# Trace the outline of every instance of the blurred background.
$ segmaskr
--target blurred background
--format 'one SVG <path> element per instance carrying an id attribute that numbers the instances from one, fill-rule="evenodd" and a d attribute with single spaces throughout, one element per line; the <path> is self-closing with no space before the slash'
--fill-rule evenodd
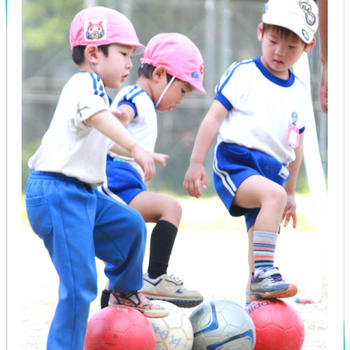
<path id="1" fill-rule="evenodd" d="M 166 168 L 159 168 L 157 174 L 148 186 L 151 190 L 171 192 L 180 195 L 185 193 L 182 185 L 197 130 L 213 99 L 215 86 L 223 73 L 233 61 L 260 56 L 260 44 L 257 39 L 257 26 L 260 21 L 264 2 L 260 0 L 138 0 L 23 0 L 23 64 L 22 105 L 23 109 L 22 124 L 22 186 L 30 172 L 26 162 L 36 149 L 51 120 L 61 90 L 66 81 L 78 70 L 72 60 L 68 37 L 70 24 L 75 14 L 84 7 L 95 5 L 111 7 L 123 13 L 131 20 L 142 43 L 146 44 L 153 35 L 162 32 L 180 32 L 192 39 L 200 49 L 205 62 L 204 85 L 207 92 L 206 96 L 192 94 L 185 98 L 183 104 L 170 112 L 158 113 L 159 136 L 155 150 L 170 155 Z M 319 42 L 309 55 L 312 95 L 318 139 L 323 169 L 327 178 L 327 119 L 320 108 L 319 97 L 319 87 L 321 75 L 320 51 Z M 309 192 L 304 165 L 300 173 L 297 191 L 302 193 Z M 211 176 L 212 148 L 207 158 L 208 185 L 207 196 L 214 193 Z M 136 82 L 140 57 L 134 57 L 132 72 L 124 85 Z M 115 97 L 116 91 L 107 90 L 111 97 Z"/>

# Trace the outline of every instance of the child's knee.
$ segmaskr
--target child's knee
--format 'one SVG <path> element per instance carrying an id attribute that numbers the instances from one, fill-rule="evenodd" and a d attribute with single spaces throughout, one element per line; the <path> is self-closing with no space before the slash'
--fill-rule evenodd
<path id="1" fill-rule="evenodd" d="M 162 207 L 162 218 L 172 218 L 168 221 L 172 221 L 177 223 L 176 227 L 177 226 L 181 219 L 182 215 L 182 207 L 180 203 L 176 200 L 172 198 L 168 197 L 166 201 L 164 201 L 164 205 Z"/>
<path id="2" fill-rule="evenodd" d="M 270 190 L 268 196 L 268 201 L 271 203 L 277 205 L 275 206 L 280 206 L 284 208 L 287 202 L 287 194 L 284 188 L 285 187 L 280 186 L 276 185 L 278 186 L 273 186 Z"/>

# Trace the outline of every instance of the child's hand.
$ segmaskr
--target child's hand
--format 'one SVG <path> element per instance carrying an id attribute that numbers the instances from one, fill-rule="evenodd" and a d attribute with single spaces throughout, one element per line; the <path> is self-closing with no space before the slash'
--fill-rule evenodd
<path id="1" fill-rule="evenodd" d="M 297 224 L 296 205 L 296 203 L 294 195 L 287 195 L 287 203 L 283 214 L 282 221 L 285 220 L 283 225 L 285 228 L 289 224 L 291 217 L 293 221 L 293 228 L 296 228 Z"/>
<path id="2" fill-rule="evenodd" d="M 132 149 L 131 154 L 134 159 L 142 168 L 144 172 L 144 177 L 145 175 L 144 181 L 146 182 L 152 179 L 156 173 L 155 162 L 159 163 L 163 168 L 166 164 L 166 160 L 168 159 L 168 155 L 148 151 L 143 148 L 137 144 L 135 144 Z"/>
<path id="3" fill-rule="evenodd" d="M 116 110 L 110 110 L 113 115 L 125 126 L 123 127 L 128 127 L 128 125 L 130 122 L 133 116 L 131 115 L 132 113 L 126 109 L 121 107 Z M 131 108 L 130 106 L 129 108 Z"/>
<path id="4" fill-rule="evenodd" d="M 188 194 L 197 198 L 201 197 L 201 187 L 205 189 L 207 188 L 207 182 L 205 169 L 202 163 L 191 163 L 186 173 L 183 185 Z"/>

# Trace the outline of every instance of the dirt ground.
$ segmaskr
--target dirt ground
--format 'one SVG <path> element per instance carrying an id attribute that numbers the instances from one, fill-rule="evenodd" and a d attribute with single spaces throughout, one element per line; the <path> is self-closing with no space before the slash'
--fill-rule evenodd
<path id="1" fill-rule="evenodd" d="M 40 240 L 27 228 L 20 233 L 21 246 L 16 248 L 17 259 L 13 260 L 9 267 L 9 276 L 19 276 L 9 278 L 8 317 L 8 350 L 42 350 L 46 348 L 46 339 L 51 319 L 55 310 L 58 284 L 57 277 L 48 255 Z M 200 290 L 204 296 L 205 300 L 216 299 L 230 299 L 244 306 L 244 293 L 247 274 L 246 259 L 246 236 L 240 232 L 218 231 L 214 233 L 210 231 L 182 230 L 177 239 L 170 263 L 169 271 L 183 278 L 187 287 Z M 312 350 L 327 349 L 327 282 L 324 276 L 313 271 L 319 271 L 319 258 L 310 259 L 310 253 L 307 248 L 311 246 L 315 240 L 315 232 L 292 233 L 286 232 L 280 237 L 279 246 L 279 252 L 276 257 L 276 261 L 285 277 L 299 286 L 299 297 L 312 299 L 317 303 L 304 305 L 295 303 L 294 299 L 288 300 L 291 305 L 298 310 L 305 326 L 305 338 L 303 350 Z M 98 286 L 101 291 L 106 281 L 103 272 L 103 262 L 97 261 L 99 275 Z M 91 304 L 91 315 L 99 310 L 99 302 L 98 298 Z M 303 238 L 302 248 L 298 243 Z M 295 260 L 296 250 L 298 258 Z M 307 256 L 308 263 L 304 262 Z M 146 252 L 145 265 L 147 260 Z"/>

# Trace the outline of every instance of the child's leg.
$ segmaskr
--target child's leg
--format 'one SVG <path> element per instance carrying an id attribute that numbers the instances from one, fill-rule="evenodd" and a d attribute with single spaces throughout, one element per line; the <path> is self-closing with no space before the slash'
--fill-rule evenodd
<path id="1" fill-rule="evenodd" d="M 260 210 L 254 225 L 256 231 L 272 232 L 277 234 L 280 226 L 287 199 L 286 192 L 282 186 L 260 175 L 254 175 L 249 177 L 241 183 L 236 192 L 234 204 L 241 207 L 250 209 L 253 208 L 260 208 Z"/>
<path id="2" fill-rule="evenodd" d="M 262 176 L 255 175 L 248 178 L 238 187 L 235 199 L 234 204 L 246 208 L 260 208 L 260 210 L 254 224 L 248 231 L 248 258 L 250 274 L 249 278 L 248 287 L 250 291 L 254 290 L 259 297 L 289 297 L 295 295 L 297 291 L 296 287 L 283 281 L 279 272 L 274 266 L 274 260 L 276 241 L 278 236 L 278 232 L 286 203 L 286 193 L 283 187 L 268 179 Z M 253 281 L 254 286 L 251 286 L 251 277 L 253 273 L 255 277 Z"/>
<path id="3" fill-rule="evenodd" d="M 175 200 L 169 197 L 159 194 L 147 191 L 144 191 L 137 194 L 129 204 L 133 208 L 137 210 L 143 217 L 146 222 L 155 222 L 156 224 L 152 232 L 150 243 L 150 256 L 148 270 L 150 277 L 154 278 L 167 273 L 167 269 L 171 253 L 175 240 L 177 232 L 177 228 L 181 219 L 182 209 L 179 203 Z"/>
<path id="4" fill-rule="evenodd" d="M 167 270 L 169 261 L 181 218 L 182 210 L 180 203 L 174 199 L 163 195 L 147 191 L 142 191 L 133 198 L 129 205 L 141 213 L 146 222 L 155 222 L 156 224 L 152 232 L 150 242 L 150 255 L 148 269 L 148 274 L 144 277 L 145 285 L 142 292 L 149 297 L 171 301 L 178 305 L 186 307 L 191 307 L 199 304 L 203 299 L 202 295 L 197 291 L 184 289 L 182 281 L 174 276 L 167 275 Z"/>
<path id="5" fill-rule="evenodd" d="M 144 221 L 139 213 L 135 210 L 102 194 L 96 190 L 97 202 L 97 212 L 94 233 L 94 237 L 96 256 L 105 261 L 105 273 L 109 279 L 109 288 L 112 292 L 115 298 L 117 303 L 134 307 L 145 314 L 148 317 L 165 317 L 169 312 L 163 308 L 151 302 L 146 298 L 137 292 L 142 287 L 143 283 L 142 265 L 143 261 L 146 237 L 146 229 Z"/>
<path id="6" fill-rule="evenodd" d="M 96 221 L 95 219 L 94 237 L 96 256 L 106 262 L 105 268 L 105 272 L 109 280 L 109 288 L 112 290 L 139 290 L 143 284 L 142 265 L 144 254 L 146 235 L 146 230 L 144 222 L 140 214 L 136 211 L 124 204 L 117 202 L 97 191 L 95 192 L 98 199 Z"/>
<path id="7" fill-rule="evenodd" d="M 95 217 L 95 197 L 83 185 L 67 182 L 63 182 L 49 176 L 40 181 L 32 175 L 27 182 L 26 200 L 28 217 L 34 231 L 43 239 L 59 277 L 59 298 L 54 317 L 51 324 L 47 344 L 47 350 L 65 349 L 70 350 L 83 350 L 84 337 L 89 313 L 90 303 L 97 295 L 97 280 L 94 249 L 93 235 L 91 223 Z"/>

